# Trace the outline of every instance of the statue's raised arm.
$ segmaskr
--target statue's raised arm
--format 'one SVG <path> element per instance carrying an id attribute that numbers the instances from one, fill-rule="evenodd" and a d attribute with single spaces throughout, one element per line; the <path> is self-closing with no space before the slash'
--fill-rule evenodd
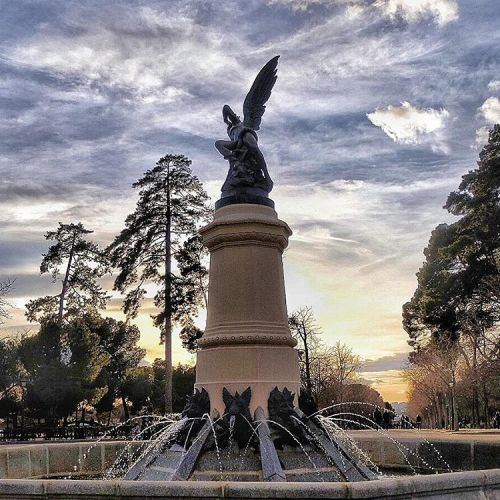
<path id="1" fill-rule="evenodd" d="M 228 204 L 239 203 L 254 203 L 274 206 L 273 202 L 269 199 L 268 194 L 272 190 L 273 184 L 268 172 L 266 163 L 258 145 L 257 131 L 260 127 L 261 120 L 266 108 L 265 104 L 270 97 L 274 85 L 277 79 L 277 66 L 279 56 L 275 56 L 261 69 L 245 99 L 243 106 L 244 121 L 226 104 L 223 108 L 223 118 L 227 126 L 229 141 L 220 140 L 215 143 L 216 148 L 229 162 L 229 171 L 225 182 L 222 188 L 221 200 L 216 203 L 217 208 Z"/>

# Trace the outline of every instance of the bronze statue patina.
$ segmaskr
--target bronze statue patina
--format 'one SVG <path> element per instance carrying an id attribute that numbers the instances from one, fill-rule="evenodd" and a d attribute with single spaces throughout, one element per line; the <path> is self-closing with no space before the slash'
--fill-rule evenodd
<path id="1" fill-rule="evenodd" d="M 265 111 L 265 104 L 269 99 L 273 87 L 277 79 L 277 66 L 279 56 L 275 56 L 261 69 L 244 101 L 243 108 L 244 118 L 242 122 L 239 116 L 226 104 L 223 108 L 223 118 L 227 126 L 229 141 L 220 140 L 215 143 L 215 147 L 229 162 L 229 172 L 221 190 L 221 199 L 216 204 L 216 208 L 235 203 L 253 203 L 274 206 L 273 201 L 269 199 L 268 195 L 273 186 L 264 157 L 258 146 L 258 139 L 256 131 L 260 128 L 261 119 Z"/>

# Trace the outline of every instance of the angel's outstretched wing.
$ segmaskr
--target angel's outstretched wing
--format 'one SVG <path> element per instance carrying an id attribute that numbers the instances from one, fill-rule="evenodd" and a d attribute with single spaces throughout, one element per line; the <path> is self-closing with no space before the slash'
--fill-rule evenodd
<path id="1" fill-rule="evenodd" d="M 261 70 L 257 76 L 249 92 L 246 97 L 243 105 L 244 125 L 255 130 L 259 130 L 261 119 L 265 110 L 265 104 L 269 98 L 273 87 L 277 79 L 277 67 L 279 55 L 271 59 Z"/>

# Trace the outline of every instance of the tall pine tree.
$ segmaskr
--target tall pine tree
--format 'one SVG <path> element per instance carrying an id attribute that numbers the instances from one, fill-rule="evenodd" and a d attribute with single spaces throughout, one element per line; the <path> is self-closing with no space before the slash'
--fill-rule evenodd
<path id="1" fill-rule="evenodd" d="M 105 307 L 108 297 L 96 280 L 109 272 L 109 261 L 105 253 L 94 243 L 86 238 L 94 231 L 87 230 L 81 223 L 73 223 L 67 224 L 59 223 L 59 227 L 54 231 L 50 231 L 45 234 L 45 239 L 55 241 L 44 255 L 40 267 L 41 274 L 50 273 L 54 283 L 61 279 L 61 291 L 56 295 L 43 297 L 29 301 L 26 306 L 27 310 L 26 315 L 30 321 L 55 320 L 61 323 L 64 317 L 77 317 L 86 314 L 94 314 L 100 309 Z"/>
<path id="2" fill-rule="evenodd" d="M 159 287 L 154 299 L 154 304 L 159 310 L 158 314 L 152 316 L 155 324 L 160 330 L 165 349 L 166 382 L 165 387 L 165 409 L 167 413 L 172 412 L 172 329 L 173 323 L 188 324 L 203 300 L 206 271 L 201 263 L 197 230 L 199 224 L 207 220 L 210 210 L 207 205 L 208 197 L 201 183 L 190 169 L 191 161 L 183 155 L 166 155 L 132 187 L 139 189 L 139 198 L 135 211 L 127 217 L 124 228 L 109 248 L 113 264 L 121 270 L 115 281 L 115 289 L 125 293 L 123 309 L 128 317 L 136 317 L 141 303 L 146 294 L 145 285 L 152 282 Z"/>

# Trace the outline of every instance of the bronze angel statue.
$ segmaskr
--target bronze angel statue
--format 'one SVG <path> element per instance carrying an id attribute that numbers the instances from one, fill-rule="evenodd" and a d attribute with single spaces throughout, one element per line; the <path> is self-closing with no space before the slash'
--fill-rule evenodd
<path id="1" fill-rule="evenodd" d="M 267 196 L 272 189 L 273 183 L 269 175 L 266 163 L 262 153 L 259 148 L 257 133 L 260 127 L 261 119 L 265 111 L 265 104 L 269 99 L 273 87 L 277 79 L 277 66 L 279 56 L 275 56 L 261 69 L 244 101 L 243 108 L 244 118 L 242 122 L 239 116 L 226 104 L 223 108 L 223 118 L 227 126 L 229 141 L 222 140 L 216 141 L 215 146 L 220 153 L 229 161 L 229 171 L 225 182 L 222 188 L 222 197 L 216 205 L 217 208 L 230 203 L 258 203 L 273 206 L 273 202 Z"/>

